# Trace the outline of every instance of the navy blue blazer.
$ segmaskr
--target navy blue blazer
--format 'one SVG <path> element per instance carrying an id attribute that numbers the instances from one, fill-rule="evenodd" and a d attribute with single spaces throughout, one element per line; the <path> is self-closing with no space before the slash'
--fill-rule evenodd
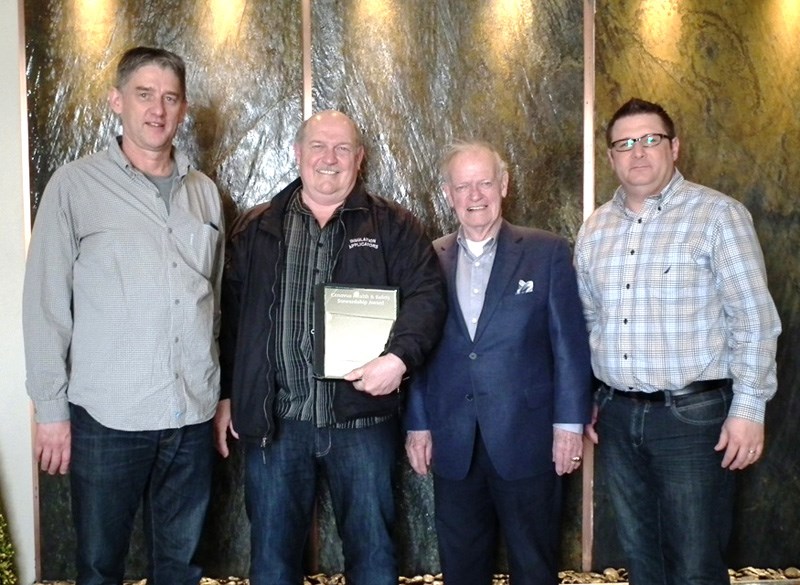
<path id="1" fill-rule="evenodd" d="M 447 281 L 449 310 L 442 337 L 423 368 L 413 377 L 405 417 L 406 430 L 430 430 L 433 436 L 433 472 L 452 480 L 464 479 L 469 469 L 478 425 L 489 455 L 500 476 L 508 480 L 530 477 L 552 469 L 553 422 L 586 424 L 590 418 L 592 380 L 588 338 L 568 241 L 550 232 L 512 225 L 504 221 L 499 231 L 496 254 L 474 340 L 470 339 L 458 302 L 455 281 L 459 247 L 454 233 L 433 242 Z"/>

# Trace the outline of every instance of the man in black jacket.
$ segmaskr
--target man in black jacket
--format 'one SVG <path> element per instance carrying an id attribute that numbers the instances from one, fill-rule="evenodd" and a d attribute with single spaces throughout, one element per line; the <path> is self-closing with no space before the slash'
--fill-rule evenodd
<path id="1" fill-rule="evenodd" d="M 365 153 L 354 121 L 338 111 L 325 111 L 304 121 L 295 138 L 295 154 L 301 176 L 268 203 L 251 210 L 233 230 L 223 281 L 221 351 L 223 397 L 216 417 L 217 447 L 227 457 L 227 430 L 244 441 L 246 457 L 245 498 L 251 525 L 251 557 L 250 580 L 252 585 L 297 585 L 303 582 L 302 555 L 312 516 L 317 473 L 322 469 L 327 478 L 339 532 L 342 538 L 347 582 L 356 585 L 397 585 L 397 569 L 391 532 L 394 515 L 392 477 L 399 441 L 396 414 L 401 382 L 424 358 L 438 340 L 446 310 L 443 281 L 429 240 L 415 217 L 395 204 L 367 193 L 357 176 Z M 360 286 L 387 286 L 399 288 L 400 310 L 385 352 L 333 382 L 313 377 L 313 289 L 320 282 Z"/>

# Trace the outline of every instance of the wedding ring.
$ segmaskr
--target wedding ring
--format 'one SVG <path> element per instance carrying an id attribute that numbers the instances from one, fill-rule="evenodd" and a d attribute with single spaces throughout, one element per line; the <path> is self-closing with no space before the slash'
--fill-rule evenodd
<path id="1" fill-rule="evenodd" d="M 579 456 L 575 456 L 574 458 L 573 456 L 571 460 L 574 462 L 579 462 L 583 459 Z"/>

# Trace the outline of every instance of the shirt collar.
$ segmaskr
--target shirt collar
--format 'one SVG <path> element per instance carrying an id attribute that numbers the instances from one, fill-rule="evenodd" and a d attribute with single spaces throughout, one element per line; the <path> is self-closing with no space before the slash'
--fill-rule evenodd
<path id="1" fill-rule="evenodd" d="M 122 149 L 122 143 L 123 137 L 120 135 L 110 140 L 108 150 L 111 160 L 123 168 L 130 172 L 135 170 L 138 171 L 132 164 Z M 192 165 L 185 153 L 173 146 L 172 150 L 178 177 L 181 179 L 187 175 Z"/>

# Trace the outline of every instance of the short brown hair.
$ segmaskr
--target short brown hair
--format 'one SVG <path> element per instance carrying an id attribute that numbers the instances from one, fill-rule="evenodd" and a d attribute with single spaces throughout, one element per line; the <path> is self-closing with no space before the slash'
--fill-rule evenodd
<path id="1" fill-rule="evenodd" d="M 133 73 L 143 66 L 153 64 L 163 69 L 170 69 L 178 78 L 183 100 L 186 100 L 186 68 L 183 59 L 176 54 L 164 49 L 140 46 L 127 50 L 122 56 L 117 66 L 115 86 L 119 91 L 125 85 Z"/>
<path id="2" fill-rule="evenodd" d="M 614 125 L 619 119 L 633 115 L 644 114 L 655 114 L 659 116 L 664 124 L 666 132 L 670 139 L 675 138 L 675 126 L 673 120 L 661 105 L 638 98 L 631 98 L 614 113 L 606 128 L 606 141 L 609 148 L 611 147 L 611 133 Z"/>

